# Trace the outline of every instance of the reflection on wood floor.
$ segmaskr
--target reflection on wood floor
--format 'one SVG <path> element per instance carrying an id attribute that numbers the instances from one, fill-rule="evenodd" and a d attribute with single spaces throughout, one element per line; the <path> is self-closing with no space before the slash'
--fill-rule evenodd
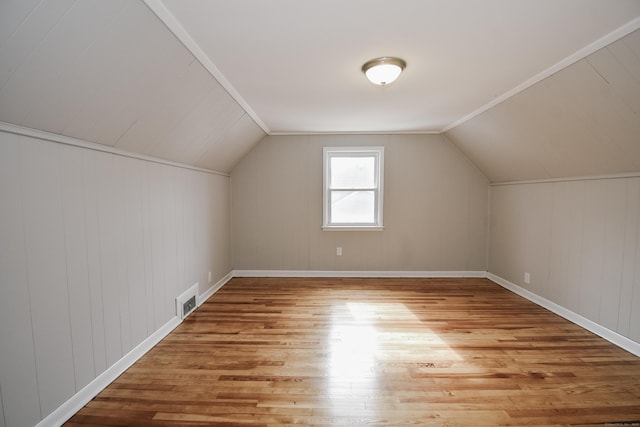
<path id="1" fill-rule="evenodd" d="M 258 426 L 296 424 L 319 425 L 398 425 L 496 426 L 504 425 L 592 425 L 640 421 L 640 358 L 633 355 L 485 279 L 347 279 L 235 278 L 72 418 L 66 426 L 106 425 L 113 426 Z"/>

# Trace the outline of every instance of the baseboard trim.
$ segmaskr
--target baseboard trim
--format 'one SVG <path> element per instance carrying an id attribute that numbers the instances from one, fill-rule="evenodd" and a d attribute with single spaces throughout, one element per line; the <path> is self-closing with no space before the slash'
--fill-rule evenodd
<path id="1" fill-rule="evenodd" d="M 356 271 L 300 270 L 233 270 L 233 277 L 305 277 L 309 278 L 318 277 L 325 277 L 336 278 L 340 277 L 355 278 L 486 278 L 487 271 Z"/>
<path id="2" fill-rule="evenodd" d="M 314 270 L 233 270 L 197 297 L 197 306 L 201 305 L 234 277 L 316 277 L 381 278 L 486 278 L 507 289 L 602 337 L 608 341 L 633 354 L 640 357 L 640 344 L 555 303 L 494 274 L 484 271 L 336 271 Z M 76 413 L 93 398 L 181 323 L 179 317 L 174 317 L 81 390 L 36 425 L 36 427 L 60 426 Z"/>
<path id="3" fill-rule="evenodd" d="M 230 280 L 234 277 L 234 272 L 232 271 L 225 275 L 225 276 L 214 284 L 208 289 L 200 295 L 197 296 L 197 305 L 198 307 L 204 303 L 208 299 L 218 291 Z"/>
<path id="4" fill-rule="evenodd" d="M 36 427 L 43 427 L 60 426 L 75 414 L 92 399 L 160 341 L 182 322 L 178 317 L 174 317 L 101 374 L 74 395 L 54 411 L 37 424 Z"/>
<path id="5" fill-rule="evenodd" d="M 578 314 L 564 307 L 515 284 L 492 273 L 487 273 L 488 279 L 526 299 L 588 330 L 627 351 L 635 355 L 640 357 L 640 344 Z"/>
<path id="6" fill-rule="evenodd" d="M 127 369 L 178 326 L 183 321 L 176 316 L 161 327 L 128 353 L 79 391 L 36 425 L 36 427 L 42 427 L 61 426 Z M 233 271 L 231 271 L 202 294 L 196 297 L 197 306 L 199 306 L 220 289 L 233 277 Z"/>

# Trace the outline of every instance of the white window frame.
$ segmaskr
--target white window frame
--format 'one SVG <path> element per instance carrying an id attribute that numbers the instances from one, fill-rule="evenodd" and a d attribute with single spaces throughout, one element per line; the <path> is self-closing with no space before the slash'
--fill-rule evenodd
<path id="1" fill-rule="evenodd" d="M 360 147 L 323 147 L 323 230 L 374 230 L 379 231 L 383 230 L 383 207 L 384 171 L 384 147 L 380 146 L 364 146 Z M 350 190 L 357 191 L 373 191 L 375 200 L 374 205 L 374 223 L 335 223 L 331 221 L 331 192 L 339 190 L 330 188 L 331 179 L 330 160 L 331 157 L 343 157 L 372 156 L 376 159 L 375 180 L 376 182 L 374 188 L 361 188 L 347 189 L 341 188 L 340 191 Z"/>

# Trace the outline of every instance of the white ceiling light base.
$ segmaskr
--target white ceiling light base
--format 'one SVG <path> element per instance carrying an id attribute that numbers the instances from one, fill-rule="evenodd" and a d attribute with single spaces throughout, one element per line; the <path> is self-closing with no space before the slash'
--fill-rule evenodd
<path id="1" fill-rule="evenodd" d="M 399 76 L 406 66 L 406 62 L 400 58 L 390 57 L 380 57 L 368 61 L 362 66 L 362 70 L 368 79 L 373 83 L 377 85 L 386 85 L 396 80 Z"/>

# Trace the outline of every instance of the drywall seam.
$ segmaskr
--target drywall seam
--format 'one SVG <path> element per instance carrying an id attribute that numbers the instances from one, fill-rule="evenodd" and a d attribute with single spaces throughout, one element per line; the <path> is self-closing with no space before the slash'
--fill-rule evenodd
<path id="1" fill-rule="evenodd" d="M 161 0 L 143 0 L 146 5 L 166 27 L 183 45 L 209 73 L 226 91 L 266 134 L 270 134 L 270 130 L 266 125 L 232 85 L 204 51 L 184 28 L 180 22 L 164 4 Z"/>
<path id="2" fill-rule="evenodd" d="M 582 48 L 543 71 L 537 74 L 486 104 L 465 116 L 455 121 L 443 128 L 440 132 L 444 133 L 470 120 L 523 91 L 531 87 L 537 83 L 579 61 L 640 28 L 640 16 L 630 21 L 590 44 Z"/>
<path id="3" fill-rule="evenodd" d="M 513 185 L 523 185 L 532 184 L 551 183 L 564 182 L 587 181 L 609 179 L 619 179 L 640 177 L 640 172 L 631 172 L 629 173 L 613 174 L 582 176 L 543 179 L 519 181 L 512 181 L 496 182 L 488 184 L 492 187 L 495 187 Z"/>

